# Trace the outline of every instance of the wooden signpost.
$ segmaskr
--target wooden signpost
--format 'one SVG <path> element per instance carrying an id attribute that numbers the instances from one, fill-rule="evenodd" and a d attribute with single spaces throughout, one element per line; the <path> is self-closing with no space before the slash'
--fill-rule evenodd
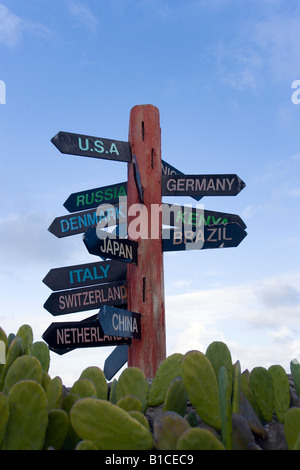
<path id="1" fill-rule="evenodd" d="M 71 194 L 64 204 L 69 214 L 55 218 L 48 230 L 60 238 L 83 233 L 83 241 L 89 253 L 106 260 L 85 264 L 52 269 L 42 281 L 54 291 L 43 305 L 53 316 L 96 309 L 100 309 L 97 314 L 87 319 L 76 322 L 52 323 L 42 336 L 52 350 L 62 355 L 78 348 L 112 345 L 117 346 L 105 361 L 104 372 L 109 381 L 125 363 L 140 368 L 149 379 L 154 377 L 159 366 L 166 356 L 165 306 L 164 297 L 163 253 L 169 251 L 233 247 L 239 245 L 246 235 L 246 226 L 238 215 L 179 205 L 162 204 L 162 196 L 189 196 L 198 201 L 205 196 L 235 196 L 246 186 L 236 174 L 205 175 L 187 175 L 161 159 L 161 136 L 159 110 L 151 105 L 142 105 L 131 108 L 128 142 L 59 131 L 51 140 L 61 153 L 123 162 L 127 163 L 127 181 Z M 135 206 L 143 215 L 138 225 L 131 210 Z M 161 208 L 154 223 L 152 211 L 153 206 Z M 139 231 L 131 229 L 140 224 L 146 225 Z M 105 224 L 109 225 L 113 230 L 106 231 Z"/>

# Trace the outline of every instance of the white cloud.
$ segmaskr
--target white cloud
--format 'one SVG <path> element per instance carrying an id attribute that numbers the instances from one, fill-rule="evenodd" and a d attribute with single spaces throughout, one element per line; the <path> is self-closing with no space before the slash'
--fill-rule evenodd
<path id="1" fill-rule="evenodd" d="M 97 18 L 89 7 L 83 3 L 72 0 L 67 0 L 67 6 L 69 11 L 76 22 L 76 24 L 83 25 L 92 31 L 96 29 L 98 22 Z"/>
<path id="2" fill-rule="evenodd" d="M 0 3 L 0 43 L 8 47 L 13 47 L 19 45 L 23 38 L 24 33 L 42 36 L 48 35 L 51 32 L 44 25 L 21 18 L 13 13 L 4 5 Z"/>
<path id="3" fill-rule="evenodd" d="M 204 352 L 210 343 L 217 340 L 226 342 L 233 356 L 244 364 L 244 368 L 252 368 L 258 365 L 271 365 L 279 362 L 283 367 L 288 368 L 290 360 L 300 354 L 299 342 L 300 320 L 300 272 L 285 273 L 258 281 L 254 281 L 239 285 L 186 293 L 179 295 L 167 295 L 166 302 L 167 332 L 172 330 L 170 352 L 186 352 L 191 349 L 197 349 Z"/>

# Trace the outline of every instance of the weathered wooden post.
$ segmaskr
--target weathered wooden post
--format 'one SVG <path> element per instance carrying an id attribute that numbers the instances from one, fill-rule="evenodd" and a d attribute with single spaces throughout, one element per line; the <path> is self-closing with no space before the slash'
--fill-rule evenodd
<path id="1" fill-rule="evenodd" d="M 166 357 L 165 313 L 164 300 L 164 286 L 161 215 L 158 223 L 151 219 L 151 212 L 157 214 L 156 210 L 161 204 L 161 136 L 159 110 L 151 105 L 139 105 L 132 108 L 130 115 L 129 132 L 129 141 L 133 158 L 131 163 L 128 163 L 128 237 L 131 238 L 130 223 L 135 217 L 143 216 L 143 227 L 136 228 L 140 231 L 138 242 L 138 264 L 128 264 L 128 310 L 142 314 L 142 334 L 141 340 L 133 340 L 128 349 L 128 366 L 135 366 L 140 368 L 147 378 L 153 378 L 160 364 Z M 139 215 L 137 211 L 139 207 L 142 211 Z M 158 238 L 151 238 L 151 228 L 153 236 Z"/>

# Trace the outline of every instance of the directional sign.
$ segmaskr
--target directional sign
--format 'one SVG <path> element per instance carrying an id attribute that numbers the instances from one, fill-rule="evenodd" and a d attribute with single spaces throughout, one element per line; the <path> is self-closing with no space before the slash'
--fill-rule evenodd
<path id="1" fill-rule="evenodd" d="M 179 170 L 165 161 L 163 160 L 161 160 L 162 170 L 162 175 L 184 175 L 184 173 Z M 198 201 L 203 198 L 201 197 L 203 196 L 193 196 L 194 199 Z"/>
<path id="2" fill-rule="evenodd" d="M 51 348 L 53 351 L 70 350 L 78 348 L 109 346 L 124 344 L 129 344 L 131 340 L 128 338 L 120 337 L 109 335 L 105 335 L 97 319 L 83 322 L 63 322 L 52 323 L 43 334 L 42 337 Z"/>
<path id="3" fill-rule="evenodd" d="M 104 203 L 114 204 L 118 202 L 120 197 L 127 195 L 127 182 L 120 183 L 86 190 L 71 194 L 64 203 L 64 207 L 71 213 L 95 208 Z M 162 175 L 182 175 L 184 174 L 171 165 L 164 161 L 162 161 Z M 199 200 L 203 197 L 193 197 L 197 200 Z"/>
<path id="4" fill-rule="evenodd" d="M 234 247 L 238 246 L 247 234 L 242 228 L 241 226 L 235 223 L 230 223 L 226 225 L 205 226 L 196 229 L 196 231 L 179 229 L 163 229 L 163 239 L 162 241 L 163 251 L 176 251 L 198 249 L 223 248 L 228 247 Z"/>
<path id="5" fill-rule="evenodd" d="M 107 258 L 112 258 L 131 263 L 137 263 L 137 251 L 138 243 L 132 240 L 127 239 L 118 237 L 113 235 L 112 239 L 107 232 L 101 231 L 106 234 L 105 238 L 98 238 L 96 228 L 91 228 L 83 235 L 83 240 L 90 254 L 91 254 Z"/>
<path id="6" fill-rule="evenodd" d="M 162 177 L 162 196 L 233 196 L 237 194 L 245 187 L 245 183 L 235 174 L 222 174 L 220 175 L 172 175 Z"/>
<path id="7" fill-rule="evenodd" d="M 118 281 L 105 284 L 82 288 L 60 291 L 52 293 L 44 304 L 44 308 L 54 316 L 59 315 L 67 314 L 99 308 L 105 304 L 112 305 L 123 305 L 127 303 L 127 285 L 126 281 Z"/>
<path id="8" fill-rule="evenodd" d="M 125 203 L 117 204 L 109 204 L 109 206 L 106 210 L 107 204 L 104 204 L 102 208 L 97 208 L 66 215 L 55 218 L 51 225 L 49 226 L 48 230 L 53 234 L 59 238 L 61 238 L 86 232 L 87 229 L 91 227 L 96 227 L 101 220 L 105 219 L 109 225 L 114 225 L 127 219 L 127 209 Z"/>
<path id="9" fill-rule="evenodd" d="M 107 380 L 110 381 L 123 366 L 124 365 L 125 365 L 128 360 L 128 346 L 124 345 L 118 345 L 107 358 L 105 361 L 103 371 Z"/>
<path id="10" fill-rule="evenodd" d="M 74 288 L 116 281 L 125 280 L 127 273 L 127 268 L 126 264 L 113 260 L 107 261 L 57 268 L 51 269 L 45 277 L 43 281 L 48 287 L 54 291 Z"/>
<path id="11" fill-rule="evenodd" d="M 51 141 L 61 153 L 104 159 L 127 162 L 131 162 L 131 154 L 129 142 L 126 142 L 98 137 L 94 137 L 85 135 L 70 133 L 61 131 L 52 138 Z"/>
<path id="12" fill-rule="evenodd" d="M 141 314 L 129 311 L 108 306 L 104 305 L 106 306 L 101 307 L 98 317 L 100 323 L 103 330 L 105 334 L 132 338 L 137 339 L 141 339 Z"/>
<path id="13" fill-rule="evenodd" d="M 184 227 L 197 227 L 205 225 L 217 225 L 221 224 L 226 225 L 229 223 L 237 223 L 244 229 L 246 229 L 246 225 L 238 215 L 196 208 L 195 207 L 183 206 L 163 203 L 162 206 L 162 223 L 166 225 Z"/>
<path id="14" fill-rule="evenodd" d="M 122 182 L 124 183 L 120 183 L 92 189 L 71 194 L 65 202 L 64 207 L 71 213 L 84 210 L 93 208 L 105 203 L 114 204 L 119 202 L 119 197 L 127 195 L 127 182 Z"/>

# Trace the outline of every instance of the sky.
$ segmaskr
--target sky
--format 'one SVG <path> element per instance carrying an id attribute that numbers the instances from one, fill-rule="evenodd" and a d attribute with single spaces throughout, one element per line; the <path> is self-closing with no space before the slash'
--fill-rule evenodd
<path id="1" fill-rule="evenodd" d="M 247 226 L 247 236 L 238 247 L 231 248 L 164 253 L 164 267 L 167 355 L 197 349 L 204 352 L 212 341 L 223 341 L 229 346 L 233 362 L 240 360 L 242 370 L 279 364 L 289 372 L 290 360 L 300 357 L 300 226 L 299 217 L 300 191 L 300 81 L 300 4 L 295 0 L 107 0 L 0 0 L 0 325 L 7 334 L 14 332 L 23 324 L 31 324 L 36 342 L 53 321 L 80 321 L 98 311 L 80 312 L 55 318 L 42 307 L 52 291 L 42 282 L 49 269 L 98 261 L 86 251 L 81 234 L 59 239 L 47 230 L 54 218 L 67 214 L 63 204 L 70 194 L 127 180 L 127 163 L 61 154 L 51 142 L 51 137 L 62 131 L 127 141 L 130 111 L 136 105 L 151 104 L 159 108 L 162 142 L 162 158 L 186 174 L 237 174 L 247 185 L 237 196 L 204 197 L 201 201 L 207 209 L 239 215 Z M 78 349 L 62 356 L 51 352 L 50 376 L 59 375 L 65 385 L 72 385 L 86 366 L 96 365 L 102 368 L 113 347 Z M 163 201 L 178 204 L 194 204 L 190 197 L 164 197 Z"/>

